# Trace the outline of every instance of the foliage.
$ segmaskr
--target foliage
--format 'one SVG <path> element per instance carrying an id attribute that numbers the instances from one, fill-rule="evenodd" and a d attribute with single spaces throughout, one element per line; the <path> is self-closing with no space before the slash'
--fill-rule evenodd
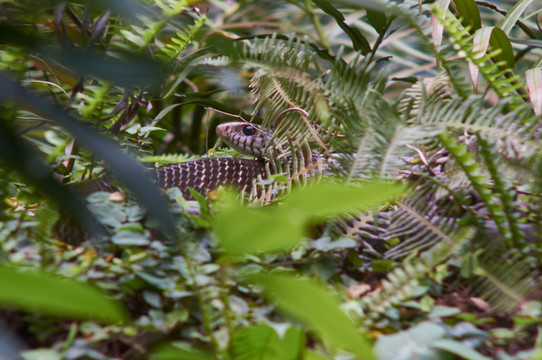
<path id="1" fill-rule="evenodd" d="M 542 303 L 540 292 L 542 201 L 540 43 L 537 9 L 531 1 L 485 3 L 466 0 L 423 2 L 324 1 L 240 2 L 210 1 L 195 9 L 193 2 L 177 0 L 107 2 L 88 0 L 64 2 L 5 2 L 0 5 L 0 175 L 0 255 L 2 278 L 0 292 L 2 338 L 14 338 L 13 345 L 0 347 L 0 357 L 88 359 L 198 359 L 453 358 L 523 358 L 539 356 Z M 230 120 L 252 121 L 273 132 L 265 156 L 272 178 L 258 184 L 264 191 L 248 197 L 243 205 L 233 193 L 219 189 L 189 202 L 175 189 L 160 193 L 137 159 L 162 165 L 207 156 L 241 156 L 233 150 L 216 150 L 215 125 Z M 70 190 L 82 185 L 60 186 L 106 175 L 115 176 L 120 192 L 93 192 L 82 201 Z M 88 240 L 75 245 L 58 240 L 58 220 L 83 226 Z"/>

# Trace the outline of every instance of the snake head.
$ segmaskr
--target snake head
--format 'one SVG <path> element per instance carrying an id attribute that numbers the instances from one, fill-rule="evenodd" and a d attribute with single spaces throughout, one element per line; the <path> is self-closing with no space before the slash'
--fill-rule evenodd
<path id="1" fill-rule="evenodd" d="M 229 146 L 241 153 L 247 155 L 262 158 L 271 134 L 263 130 L 257 125 L 244 122 L 229 122 L 218 125 L 216 129 L 217 136 Z"/>

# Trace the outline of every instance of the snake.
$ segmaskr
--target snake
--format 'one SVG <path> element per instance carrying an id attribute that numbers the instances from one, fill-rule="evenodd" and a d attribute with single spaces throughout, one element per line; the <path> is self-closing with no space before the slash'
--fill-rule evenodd
<path id="1" fill-rule="evenodd" d="M 217 137 L 236 151 L 252 158 L 232 157 L 212 157 L 195 159 L 171 165 L 148 169 L 148 173 L 156 182 L 159 187 L 165 189 L 178 188 L 185 199 L 190 200 L 194 199 L 189 189 L 205 195 L 210 191 L 224 185 L 229 185 L 234 187 L 248 195 L 253 194 L 256 180 L 264 180 L 277 171 L 265 156 L 268 152 L 273 132 L 264 130 L 258 125 L 240 121 L 219 124 L 216 128 Z M 81 183 L 76 190 L 79 194 L 86 196 L 97 191 L 112 192 L 117 191 L 108 178 L 101 178 Z M 308 173 L 309 176 L 317 174 L 319 171 L 316 165 L 323 158 L 315 152 L 311 152 L 309 157 L 312 168 Z M 292 157 L 287 157 L 285 163 L 287 169 L 292 168 Z M 327 164 L 324 168 L 324 174 L 328 169 Z"/>
<path id="2" fill-rule="evenodd" d="M 225 185 L 233 186 L 248 196 L 254 195 L 261 196 L 264 192 L 262 187 L 257 187 L 257 180 L 264 181 L 274 174 L 283 170 L 292 178 L 296 177 L 296 173 L 299 168 L 305 169 L 306 176 L 310 176 L 329 173 L 328 161 L 314 151 L 308 149 L 308 155 L 297 156 L 287 152 L 277 152 L 286 155 L 278 163 L 268 158 L 269 154 L 277 153 L 273 147 L 273 130 L 263 130 L 259 125 L 246 122 L 227 122 L 216 126 L 216 132 L 219 139 L 240 153 L 251 158 L 233 157 L 212 157 L 195 159 L 171 165 L 148 169 L 148 173 L 161 189 L 178 188 L 186 200 L 194 200 L 191 189 L 205 196 L 212 190 Z M 73 189 L 79 196 L 84 197 L 97 192 L 103 192 L 114 193 L 118 190 L 109 177 L 103 177 L 74 184 Z M 68 218 L 66 221 L 60 221 L 56 224 L 54 232 L 59 240 L 67 243 L 78 244 L 87 236 L 74 224 Z M 302 165 L 295 163 L 302 160 Z"/>

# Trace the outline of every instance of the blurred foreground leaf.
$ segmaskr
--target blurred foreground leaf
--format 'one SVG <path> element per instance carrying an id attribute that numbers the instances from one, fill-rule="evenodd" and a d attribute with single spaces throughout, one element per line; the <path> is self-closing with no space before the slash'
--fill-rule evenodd
<path id="1" fill-rule="evenodd" d="M 185 343 L 171 343 L 169 344 L 162 345 L 153 350 L 150 356 L 149 355 L 149 360 L 176 360 L 180 359 L 187 360 L 212 360 L 217 358 L 211 353 L 203 351 L 195 348 Z"/>
<path id="2" fill-rule="evenodd" d="M 10 100 L 18 104 L 24 104 L 32 111 L 45 118 L 50 119 L 63 127 L 68 131 L 93 153 L 107 162 L 117 179 L 126 185 L 128 189 L 132 191 L 136 197 L 147 210 L 152 217 L 159 221 L 164 231 L 169 237 L 174 238 L 176 232 L 171 215 L 168 210 L 168 202 L 161 194 L 155 184 L 139 162 L 122 152 L 116 143 L 100 135 L 88 126 L 76 120 L 57 107 L 44 100 L 37 94 L 30 93 L 17 83 L 0 74 L 0 99 Z M 31 174 L 34 169 L 28 166 L 23 174 Z"/>
<path id="3" fill-rule="evenodd" d="M 290 249 L 300 241 L 305 232 L 306 222 L 314 217 L 321 218 L 328 216 L 343 214 L 349 212 L 373 209 L 386 202 L 395 199 L 403 191 L 403 187 L 396 184 L 370 183 L 360 186 L 348 185 L 324 181 L 295 191 L 278 207 L 253 209 L 242 206 L 234 197 L 226 196 L 225 207 L 216 216 L 216 223 L 215 230 L 222 246 L 229 255 L 240 255 L 246 253 L 265 252 Z"/>
<path id="4" fill-rule="evenodd" d="M 103 293 L 92 286 L 72 279 L 62 278 L 48 273 L 31 270 L 21 270 L 4 266 L 0 268 L 0 305 L 15 308 L 23 311 L 44 313 L 72 319 L 87 320 L 94 320 L 106 323 L 124 322 L 128 320 L 128 313 L 116 302 L 106 298 Z"/>
<path id="5" fill-rule="evenodd" d="M 323 217 L 334 215 L 338 215 L 353 211 L 368 210 L 374 209 L 386 202 L 393 200 L 399 196 L 404 190 L 404 186 L 394 183 L 366 183 L 362 185 L 356 185 L 325 181 L 321 181 L 305 188 L 294 190 L 285 202 L 284 208 L 303 212 L 307 216 Z"/>
<path id="6" fill-rule="evenodd" d="M 267 360 L 273 360 L 277 359 L 286 360 L 293 360 L 300 359 L 303 353 L 305 346 L 305 337 L 302 331 L 298 328 L 291 326 L 280 337 L 273 328 L 265 324 L 243 328 L 232 335 L 232 340 L 233 358 L 237 360 L 250 360 L 254 359 Z"/>
<path id="7" fill-rule="evenodd" d="M 340 302 L 338 298 L 332 295 L 322 284 L 310 279 L 300 279 L 285 275 L 254 274 L 246 277 L 249 281 L 259 284 L 264 288 L 264 295 L 276 303 L 278 309 L 314 330 L 324 338 L 334 345 L 355 354 L 362 359 L 374 359 L 370 343 L 357 329 L 355 325 L 339 307 Z"/>

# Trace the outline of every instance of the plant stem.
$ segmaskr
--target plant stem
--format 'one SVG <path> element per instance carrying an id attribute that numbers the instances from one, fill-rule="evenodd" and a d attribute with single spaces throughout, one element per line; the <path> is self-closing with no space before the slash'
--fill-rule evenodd
<path id="1" fill-rule="evenodd" d="M 313 8 L 310 0 L 305 0 L 305 8 L 307 12 L 311 18 L 312 21 L 319 38 L 321 45 L 328 50 L 331 51 L 327 38 L 323 31 L 321 24 Z"/>

